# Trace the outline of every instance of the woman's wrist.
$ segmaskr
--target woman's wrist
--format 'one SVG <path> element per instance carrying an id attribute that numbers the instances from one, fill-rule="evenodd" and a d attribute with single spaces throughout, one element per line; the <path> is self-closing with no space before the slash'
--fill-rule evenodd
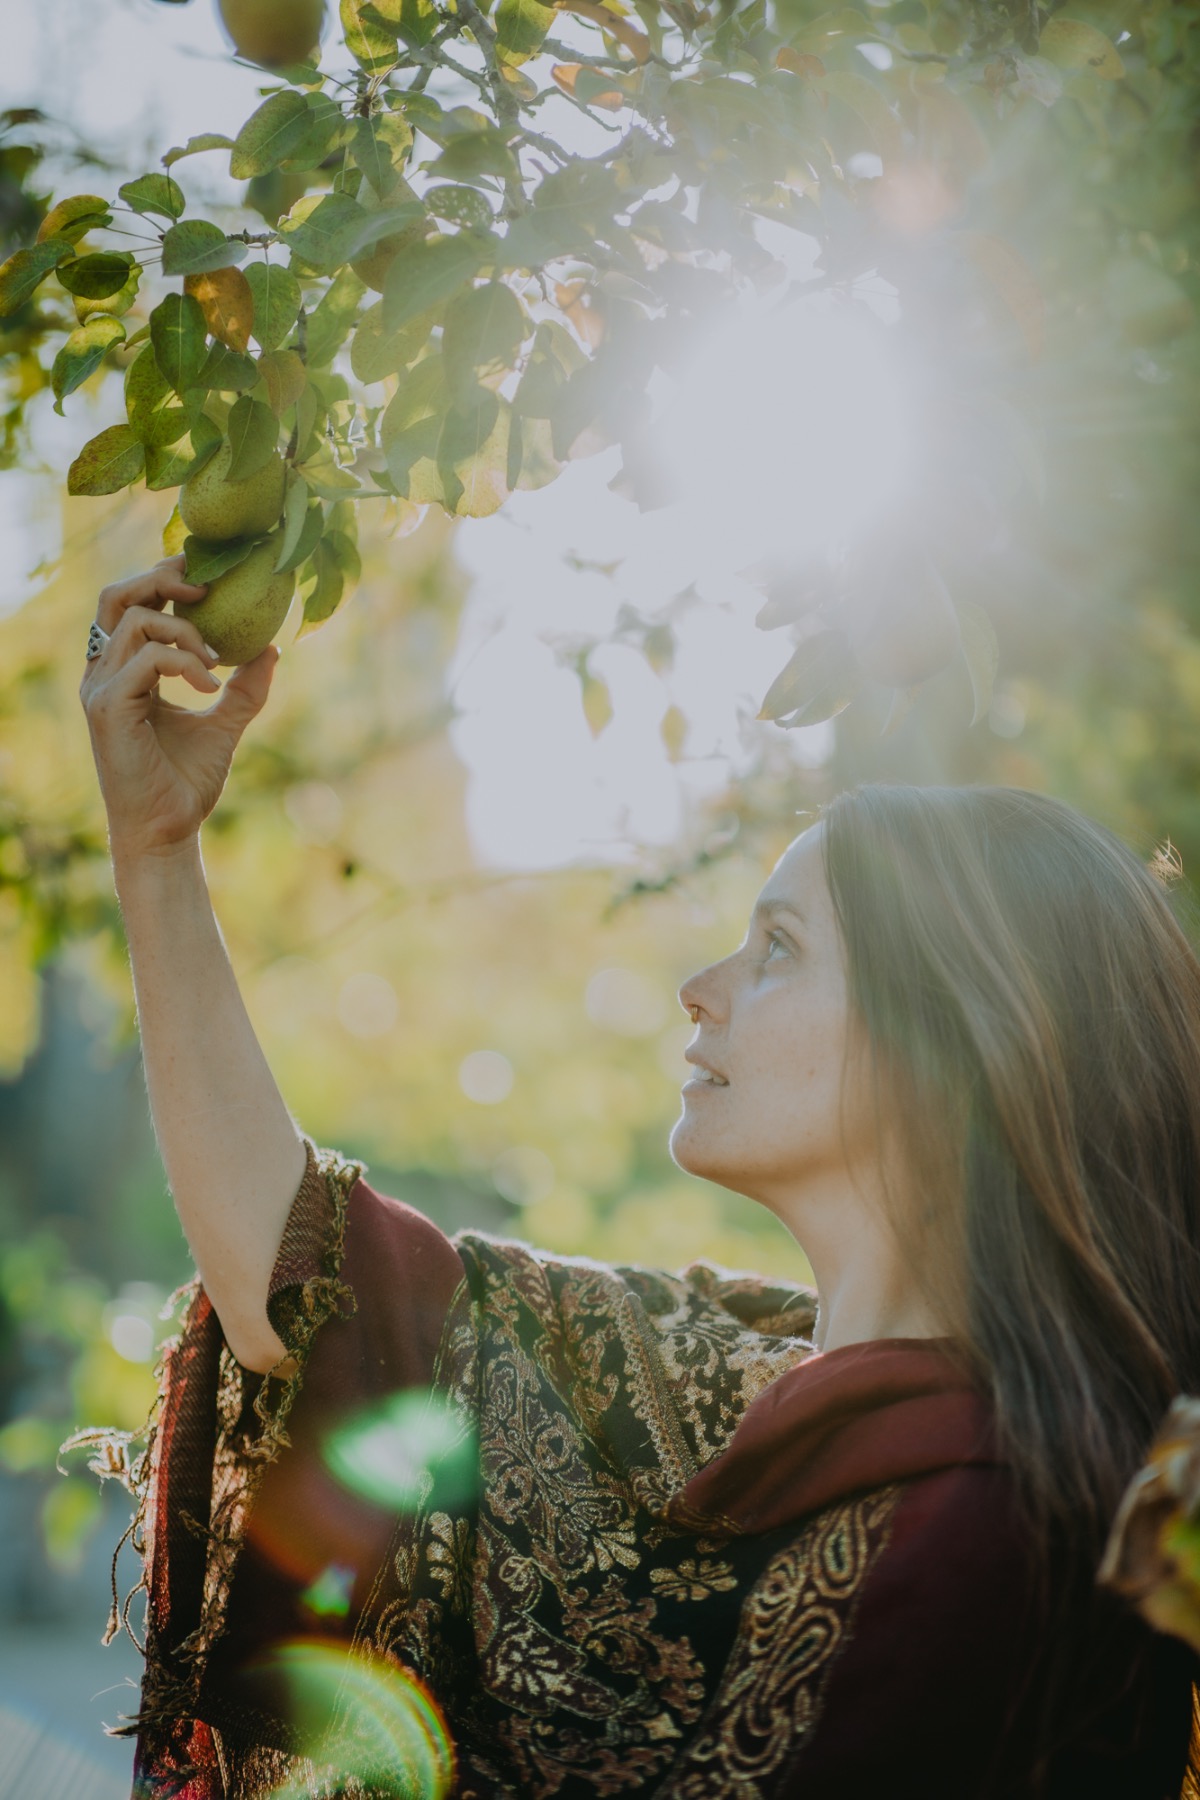
<path id="1" fill-rule="evenodd" d="M 176 843 L 156 846 L 134 845 L 110 837 L 110 856 L 118 891 L 140 884 L 204 874 L 199 837 L 198 833 Z"/>

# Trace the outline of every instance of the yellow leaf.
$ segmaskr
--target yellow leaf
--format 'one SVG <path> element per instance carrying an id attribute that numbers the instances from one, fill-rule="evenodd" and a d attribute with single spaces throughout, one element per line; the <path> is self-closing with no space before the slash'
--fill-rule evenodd
<path id="1" fill-rule="evenodd" d="M 1039 53 L 1061 67 L 1085 70 L 1104 80 L 1122 79 L 1125 71 L 1122 59 L 1109 39 L 1092 25 L 1074 18 L 1057 16 L 1047 21 L 1040 34 Z"/>
<path id="2" fill-rule="evenodd" d="M 1038 361 L 1044 347 L 1045 331 L 1045 300 L 1040 286 L 1028 264 L 1016 249 L 1004 239 L 977 231 L 962 233 L 967 253 L 1007 306 L 1023 335 L 1032 361 Z"/>
<path id="3" fill-rule="evenodd" d="M 583 104 L 615 111 L 623 108 L 627 102 L 620 89 L 613 87 L 604 88 L 597 92 L 589 91 L 592 83 L 598 79 L 603 79 L 596 70 L 581 64 L 552 65 L 550 73 L 552 78 L 560 89 Z M 576 92 L 582 78 L 584 91 Z"/>
<path id="4" fill-rule="evenodd" d="M 571 11 L 599 25 L 631 52 L 639 64 L 645 64 L 651 52 L 650 40 L 645 33 L 595 0 L 556 0 L 556 10 Z"/>
<path id="5" fill-rule="evenodd" d="M 184 291 L 196 298 L 202 308 L 209 333 L 229 348 L 241 352 L 247 350 L 253 325 L 254 307 L 252 291 L 246 277 L 239 268 L 229 267 L 185 276 Z"/>
<path id="6" fill-rule="evenodd" d="M 776 52 L 774 66 L 796 74 L 809 81 L 822 80 L 826 75 L 825 67 L 820 58 L 810 54 L 798 52 L 786 45 L 778 47 Z"/>
<path id="7" fill-rule="evenodd" d="M 680 761 L 688 731 L 688 723 L 679 706 L 671 705 L 665 713 L 660 723 L 660 735 L 670 761 L 674 763 Z"/>
<path id="8" fill-rule="evenodd" d="M 610 691 L 606 682 L 581 668 L 580 676 L 584 714 L 593 738 L 597 738 L 613 718 L 613 708 Z"/>

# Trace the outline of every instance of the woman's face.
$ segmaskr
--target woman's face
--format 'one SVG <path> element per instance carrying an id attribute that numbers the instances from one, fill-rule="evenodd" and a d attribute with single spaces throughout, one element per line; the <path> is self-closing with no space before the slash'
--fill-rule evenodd
<path id="1" fill-rule="evenodd" d="M 745 941 L 734 953 L 688 979 L 679 991 L 682 1005 L 699 1008 L 696 1033 L 686 1055 L 699 1066 L 682 1091 L 683 1109 L 669 1139 L 672 1156 L 681 1168 L 756 1199 L 787 1218 L 795 1202 L 816 1186 L 842 1185 L 874 1143 L 873 1122 L 859 1034 L 850 1019 L 840 936 L 824 873 L 818 825 L 801 835 L 784 853 L 758 898 Z M 721 1080 L 702 1080 L 704 1064 Z M 843 1106 L 843 1071 L 849 1084 Z"/>

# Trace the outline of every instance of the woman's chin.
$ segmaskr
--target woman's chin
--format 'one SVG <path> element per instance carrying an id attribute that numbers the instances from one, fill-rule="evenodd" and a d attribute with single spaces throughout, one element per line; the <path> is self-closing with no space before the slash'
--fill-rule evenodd
<path id="1" fill-rule="evenodd" d="M 713 1161 L 711 1150 L 706 1155 L 701 1134 L 690 1117 L 685 1103 L 684 1110 L 672 1129 L 668 1142 L 669 1152 L 676 1165 L 685 1172 L 701 1178 L 719 1179 L 713 1170 Z"/>

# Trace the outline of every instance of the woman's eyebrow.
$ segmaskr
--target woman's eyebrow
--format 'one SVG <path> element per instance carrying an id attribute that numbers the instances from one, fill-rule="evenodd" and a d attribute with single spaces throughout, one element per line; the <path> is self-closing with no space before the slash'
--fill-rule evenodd
<path id="1" fill-rule="evenodd" d="M 755 920 L 777 917 L 781 914 L 789 914 L 803 925 L 807 924 L 804 914 L 793 904 L 781 898 L 767 898 L 757 902 L 752 915 Z"/>

